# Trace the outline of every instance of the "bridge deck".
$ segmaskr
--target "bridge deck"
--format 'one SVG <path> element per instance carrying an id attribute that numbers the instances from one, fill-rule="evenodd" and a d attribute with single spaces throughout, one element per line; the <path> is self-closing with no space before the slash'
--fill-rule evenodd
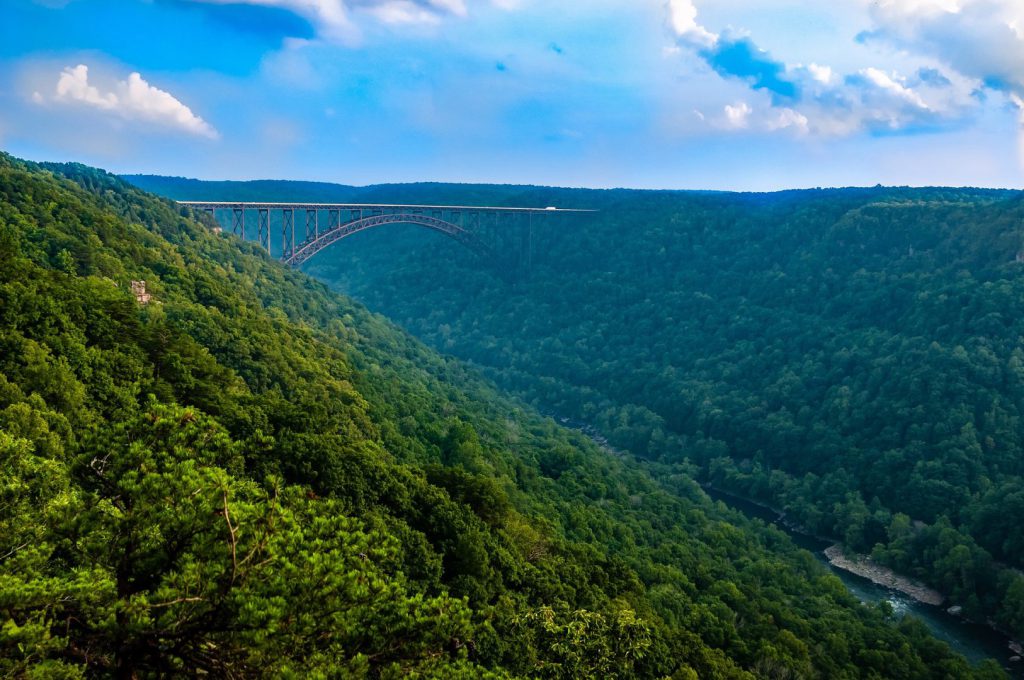
<path id="1" fill-rule="evenodd" d="M 368 204 L 352 203 L 302 202 L 257 202 L 235 201 L 176 201 L 178 204 L 202 210 L 221 209 L 272 209 L 317 210 L 421 210 L 450 211 L 523 212 L 549 213 L 558 212 L 596 212 L 592 210 L 550 207 L 541 208 L 525 207 L 493 206 L 430 205 L 412 204 L 394 204 L 372 203 Z"/>

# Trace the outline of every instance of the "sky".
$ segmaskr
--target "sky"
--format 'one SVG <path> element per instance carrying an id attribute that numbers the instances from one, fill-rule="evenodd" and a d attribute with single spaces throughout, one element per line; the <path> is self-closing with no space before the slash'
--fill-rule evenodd
<path id="1" fill-rule="evenodd" d="M 1024 0 L 341 0 L 0 0 L 0 149 L 33 160 L 75 160 L 121 173 L 149 173 L 213 179 L 307 179 L 361 185 L 386 182 L 441 181 L 680 189 L 768 190 L 823 186 L 889 184 L 1024 187 Z"/>

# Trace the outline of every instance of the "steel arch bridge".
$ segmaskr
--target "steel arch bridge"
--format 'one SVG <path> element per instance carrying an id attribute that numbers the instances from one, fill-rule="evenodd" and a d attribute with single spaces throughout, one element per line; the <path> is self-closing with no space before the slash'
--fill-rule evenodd
<path id="1" fill-rule="evenodd" d="M 484 258 L 496 259 L 495 248 L 486 241 L 485 234 L 515 224 L 526 225 L 525 244 L 528 259 L 534 218 L 561 213 L 580 213 L 593 211 L 573 209 L 428 205 L 240 202 L 179 201 L 179 205 L 210 214 L 219 225 L 221 218 L 229 217 L 232 232 L 243 239 L 247 238 L 247 215 L 255 217 L 257 241 L 272 255 L 272 223 L 280 224 L 280 247 L 277 254 L 281 261 L 291 266 L 299 266 L 324 249 L 342 239 L 365 230 L 389 224 L 406 223 L 431 229 L 450 237 Z M 300 231 L 296 224 L 296 213 L 304 216 L 304 230 Z"/>

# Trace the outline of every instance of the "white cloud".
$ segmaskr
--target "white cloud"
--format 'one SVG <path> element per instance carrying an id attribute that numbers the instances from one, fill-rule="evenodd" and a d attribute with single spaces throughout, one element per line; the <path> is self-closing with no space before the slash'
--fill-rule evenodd
<path id="1" fill-rule="evenodd" d="M 360 30 L 354 17 L 356 13 L 364 13 L 385 24 L 438 24 L 443 17 L 450 16 L 464 17 L 468 14 L 467 0 L 188 0 L 195 3 L 218 4 L 242 4 L 283 9 L 303 17 L 316 28 L 318 36 L 327 41 L 353 46 L 359 43 L 361 38 Z M 504 10 L 514 10 L 520 6 L 522 0 L 489 0 L 489 4 Z"/>
<path id="2" fill-rule="evenodd" d="M 284 9 L 301 16 L 314 25 L 322 37 L 328 40 L 351 44 L 358 40 L 358 31 L 350 19 L 348 8 L 343 0 L 190 0 L 194 2 L 213 4 L 243 4 Z"/>
<path id="3" fill-rule="evenodd" d="M 811 63 L 807 67 L 808 72 L 810 73 L 814 80 L 824 84 L 829 84 L 835 75 L 831 67 L 819 65 L 815 63 Z"/>
<path id="4" fill-rule="evenodd" d="M 56 99 L 61 100 L 76 100 L 103 109 L 112 109 L 116 107 L 118 102 L 117 96 L 113 93 L 101 94 L 97 88 L 88 83 L 88 67 L 82 63 L 73 68 L 66 68 L 59 78 L 56 87 Z"/>
<path id="5" fill-rule="evenodd" d="M 1015 34 L 1009 26 L 1010 6 L 1019 6 L 1020 26 L 1024 26 L 1024 0 L 876 0 L 864 15 L 876 21 L 875 30 L 865 33 L 868 44 L 878 40 L 900 41 L 900 64 L 912 66 L 906 75 L 870 62 L 845 74 L 835 72 L 832 67 L 815 63 L 789 65 L 760 49 L 753 38 L 734 39 L 735 28 L 719 35 L 702 25 L 693 0 L 670 0 L 667 7 L 669 23 L 677 45 L 698 55 L 725 80 L 747 83 L 753 91 L 749 103 L 725 105 L 722 116 L 707 123 L 724 130 L 751 130 L 805 134 L 821 137 L 847 136 L 866 131 L 896 132 L 939 128 L 964 120 L 980 107 L 976 92 L 986 86 L 986 76 L 993 68 L 956 69 L 934 54 L 947 36 L 943 32 L 929 38 L 936 50 L 908 49 L 914 41 L 920 42 L 914 21 L 924 24 L 951 20 L 962 21 L 984 3 L 992 3 L 1007 11 L 995 13 L 999 17 L 988 21 L 1004 39 Z M 1002 55 L 1001 73 L 1015 72 L 1024 80 L 1024 49 L 1020 49 L 1012 56 Z M 743 49 L 733 49 L 726 66 L 717 54 L 731 43 Z M 882 18 L 902 31 L 896 38 L 883 28 Z M 889 61 L 894 57 L 891 53 L 879 55 Z M 982 21 L 981 13 L 972 24 Z"/>
<path id="6" fill-rule="evenodd" d="M 881 0 L 870 7 L 870 14 L 875 24 L 874 30 L 868 34 L 870 40 L 891 45 L 899 49 L 933 58 L 964 77 L 977 80 L 979 89 L 985 87 L 1005 93 L 1020 111 L 1024 94 L 1024 3 L 1019 0 Z M 1024 165 L 1024 115 L 1021 115 L 1018 143 Z"/>
<path id="7" fill-rule="evenodd" d="M 734 105 L 727 105 L 724 107 L 725 121 L 726 126 L 733 129 L 746 129 L 749 125 L 749 119 L 753 109 L 745 102 L 741 101 Z"/>
<path id="8" fill-rule="evenodd" d="M 891 75 L 885 73 L 877 68 L 870 67 L 859 71 L 865 78 L 879 88 L 922 109 L 926 110 L 930 109 L 929 105 L 923 100 L 920 94 L 910 89 L 903 84 L 899 82 Z"/>
<path id="9" fill-rule="evenodd" d="M 1008 21 L 1008 26 L 1017 34 L 1020 39 L 1024 40 L 1024 21 L 1015 18 Z"/>
<path id="10" fill-rule="evenodd" d="M 809 128 L 809 119 L 803 114 L 790 108 L 785 108 L 777 112 L 775 118 L 769 118 L 766 124 L 769 130 L 783 130 L 790 129 L 802 133 L 808 132 Z"/>
<path id="11" fill-rule="evenodd" d="M 730 131 L 746 131 L 773 132 L 786 131 L 793 134 L 802 135 L 808 133 L 811 127 L 810 121 L 803 113 L 788 107 L 779 109 L 768 105 L 756 108 L 743 100 L 734 104 L 725 105 L 722 110 L 723 115 L 716 120 L 709 121 L 713 126 Z M 705 117 L 698 111 L 694 111 L 700 121 L 705 121 Z"/>
<path id="12" fill-rule="evenodd" d="M 1017 107 L 1020 132 L 1018 135 L 1018 153 L 1021 166 L 1024 167 L 1024 98 L 1015 94 L 1011 94 L 1010 98 L 1013 104 Z"/>
<path id="13" fill-rule="evenodd" d="M 718 118 L 707 118 L 706 124 L 724 131 L 754 131 L 826 138 L 844 137 L 867 131 L 893 132 L 936 129 L 962 120 L 978 107 L 978 101 L 974 94 L 980 83 L 957 74 L 936 72 L 911 77 L 870 67 L 844 77 L 834 75 L 826 82 L 814 77 L 810 69 L 796 66 L 786 72 L 800 87 L 800 98 L 782 104 L 766 92 L 751 93 L 753 99 L 724 105 Z"/>
<path id="14" fill-rule="evenodd" d="M 906 14 L 951 13 L 959 12 L 961 5 L 961 0 L 872 0 L 871 4 L 875 7 L 884 11 L 898 12 Z"/>
<path id="15" fill-rule="evenodd" d="M 436 24 L 440 22 L 440 17 L 433 8 L 424 6 L 410 0 L 394 0 L 387 2 L 376 3 L 367 7 L 367 11 L 380 21 L 387 24 Z"/>
<path id="16" fill-rule="evenodd" d="M 955 73 L 943 73 L 935 69 L 926 69 L 911 78 L 895 71 L 884 71 L 875 67 L 869 67 L 827 84 L 812 82 L 804 82 L 804 99 L 796 108 L 808 118 L 808 131 L 819 136 L 845 136 L 866 130 L 894 132 L 927 129 L 938 129 L 965 119 L 977 108 L 978 102 L 974 94 L 980 83 Z"/>
<path id="17" fill-rule="evenodd" d="M 691 0 L 669 0 L 669 13 L 671 25 L 677 37 L 693 43 L 699 46 L 706 47 L 712 45 L 718 40 L 718 36 L 710 32 L 703 26 L 697 22 L 697 10 Z"/>
<path id="18" fill-rule="evenodd" d="M 467 14 L 467 10 L 464 0 L 429 0 L 429 4 L 434 7 L 443 11 L 459 16 L 464 16 Z"/>
<path id="19" fill-rule="evenodd" d="M 882 0 L 870 7 L 870 15 L 875 24 L 874 30 L 867 34 L 870 40 L 889 44 L 904 50 L 936 59 L 965 76 L 980 80 L 992 86 L 1024 95 L 1024 36 L 1021 31 L 1024 21 L 1024 3 L 1019 0 Z"/>
<path id="20" fill-rule="evenodd" d="M 169 93 L 151 85 L 137 72 L 131 73 L 127 80 L 114 82 L 113 89 L 104 92 L 89 81 L 89 69 L 84 63 L 73 67 L 66 67 L 59 76 L 52 99 L 48 100 L 44 95 L 37 91 L 32 94 L 32 101 L 37 104 L 46 104 L 49 100 L 58 103 L 85 106 L 114 114 L 125 120 L 142 121 L 212 139 L 219 138 L 217 131 L 188 107 Z"/>

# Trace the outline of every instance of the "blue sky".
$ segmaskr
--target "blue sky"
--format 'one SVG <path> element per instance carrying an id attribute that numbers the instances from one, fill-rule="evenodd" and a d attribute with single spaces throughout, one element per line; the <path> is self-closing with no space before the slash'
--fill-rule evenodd
<path id="1" fill-rule="evenodd" d="M 0 5 L 0 149 L 36 160 L 77 160 L 119 172 L 142 172 L 206 178 L 291 178 L 360 184 L 419 180 L 531 183 L 571 186 L 766 190 L 793 187 L 889 184 L 935 184 L 1020 187 L 1024 182 L 1024 2 L 1017 0 L 573 0 L 5 0 Z"/>

